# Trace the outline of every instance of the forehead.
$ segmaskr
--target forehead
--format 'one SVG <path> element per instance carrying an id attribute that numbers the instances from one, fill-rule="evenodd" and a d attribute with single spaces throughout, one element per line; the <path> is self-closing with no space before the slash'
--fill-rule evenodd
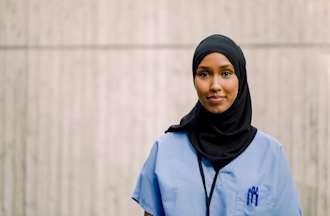
<path id="1" fill-rule="evenodd" d="M 230 61 L 226 56 L 221 53 L 215 52 L 214 52 L 205 56 L 202 60 L 199 65 L 199 67 L 204 66 L 224 66 L 233 67 L 232 63 Z"/>

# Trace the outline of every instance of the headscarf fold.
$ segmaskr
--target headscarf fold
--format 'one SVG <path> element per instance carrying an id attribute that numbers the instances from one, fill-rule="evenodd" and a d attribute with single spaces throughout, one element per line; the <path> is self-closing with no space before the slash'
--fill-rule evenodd
<path id="1" fill-rule="evenodd" d="M 216 114 L 208 112 L 199 101 L 196 104 L 191 111 L 180 120 L 180 124 L 170 126 L 166 132 L 187 131 L 191 142 L 197 153 L 206 158 L 210 161 L 215 169 L 220 169 L 229 163 L 242 153 L 249 145 L 257 133 L 257 129 L 251 125 L 252 111 L 251 99 L 247 80 L 246 67 L 246 63 L 244 55 L 241 49 L 234 41 L 227 37 L 222 35 L 214 34 L 201 41 L 195 50 L 192 65 L 193 77 L 195 77 L 197 68 L 200 63 L 206 55 L 215 52 L 225 55 L 233 65 L 239 81 L 239 87 L 237 96 L 234 102 L 229 109 L 222 113 Z"/>

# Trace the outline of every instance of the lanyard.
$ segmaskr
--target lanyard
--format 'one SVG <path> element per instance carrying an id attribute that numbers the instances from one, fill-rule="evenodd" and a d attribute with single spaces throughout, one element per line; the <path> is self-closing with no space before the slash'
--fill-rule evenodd
<path id="1" fill-rule="evenodd" d="M 201 158 L 199 154 L 197 154 L 198 161 L 200 173 L 202 179 L 205 195 L 206 204 L 207 210 L 207 216 L 211 215 L 210 214 L 210 205 L 214 190 L 217 177 L 220 169 L 217 169 L 214 177 L 213 180 L 210 192 L 210 195 L 208 196 L 206 188 L 205 179 L 205 178 L 201 161 Z"/>

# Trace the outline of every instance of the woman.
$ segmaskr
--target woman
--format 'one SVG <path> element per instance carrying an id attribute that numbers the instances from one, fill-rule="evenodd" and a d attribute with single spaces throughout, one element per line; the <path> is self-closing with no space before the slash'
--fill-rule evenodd
<path id="1" fill-rule="evenodd" d="M 251 101 L 247 80 L 245 59 L 242 51 L 238 45 L 228 37 L 221 35 L 211 35 L 200 42 L 194 53 L 192 68 L 195 88 L 199 99 L 192 111 L 182 118 L 179 125 L 173 125 L 155 142 L 140 174 L 136 188 L 132 198 L 140 204 L 145 211 L 145 215 L 159 216 L 164 215 L 182 216 L 225 215 L 231 216 L 250 215 L 264 215 L 289 216 L 302 215 L 297 194 L 288 164 L 284 154 L 282 145 L 275 139 L 251 125 L 252 110 Z"/>

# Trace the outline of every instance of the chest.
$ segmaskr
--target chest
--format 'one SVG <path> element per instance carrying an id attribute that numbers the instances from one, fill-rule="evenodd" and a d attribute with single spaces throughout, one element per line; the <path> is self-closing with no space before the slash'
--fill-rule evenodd
<path id="1" fill-rule="evenodd" d="M 251 215 L 269 215 L 273 207 L 276 195 L 275 191 L 276 185 L 271 161 L 259 161 L 255 159 L 260 156 L 254 155 L 250 158 L 248 154 L 246 157 L 242 157 L 227 166 L 220 171 L 215 181 L 215 185 L 213 194 L 210 205 L 210 215 L 228 215 L 232 216 Z M 172 154 L 165 159 L 158 162 L 156 172 L 163 204 L 166 215 L 194 215 L 198 216 L 205 215 L 206 209 L 206 199 L 201 174 L 198 165 L 198 161 L 195 152 L 182 152 L 178 155 Z M 209 196 L 212 184 L 215 174 L 214 168 L 205 159 L 201 161 L 204 174 L 206 190 Z"/>

